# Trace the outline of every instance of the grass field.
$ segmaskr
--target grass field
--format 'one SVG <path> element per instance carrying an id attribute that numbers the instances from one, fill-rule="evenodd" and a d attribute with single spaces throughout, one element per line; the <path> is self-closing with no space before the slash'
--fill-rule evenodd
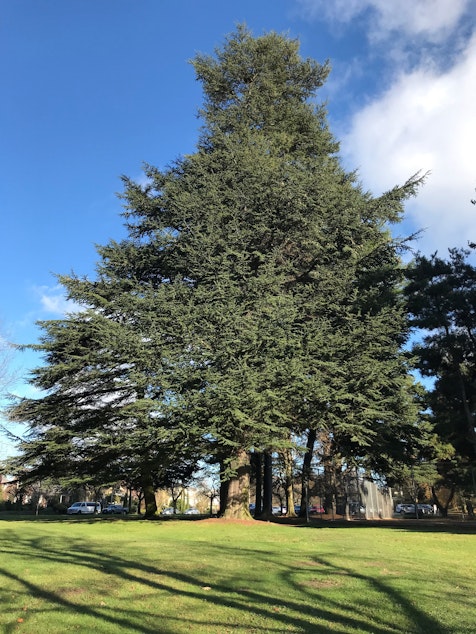
<path id="1" fill-rule="evenodd" d="M 265 522 L 231 523 L 219 520 L 197 521 L 168 520 L 147 522 L 131 518 L 17 518 L 5 515 L 0 521 L 1 633 L 51 634 L 73 632 L 109 634 L 127 632 L 174 634 L 278 633 L 293 632 L 311 633 L 434 634 L 473 634 L 476 630 L 476 533 L 469 525 L 431 526 L 421 521 L 395 527 L 377 527 L 350 523 L 341 525 L 322 522 L 309 526 L 288 526 Z"/>

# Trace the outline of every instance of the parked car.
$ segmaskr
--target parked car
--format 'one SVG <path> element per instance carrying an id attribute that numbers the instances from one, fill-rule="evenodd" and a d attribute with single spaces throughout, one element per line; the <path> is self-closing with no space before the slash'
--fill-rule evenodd
<path id="1" fill-rule="evenodd" d="M 108 504 L 102 511 L 103 514 L 115 514 L 124 515 L 128 513 L 128 509 L 122 505 L 118 504 Z"/>
<path id="2" fill-rule="evenodd" d="M 301 505 L 299 504 L 295 504 L 294 507 L 294 511 L 298 516 L 301 511 Z M 309 508 L 308 512 L 310 513 L 314 512 L 312 510 L 312 506 L 309 506 Z"/>
<path id="3" fill-rule="evenodd" d="M 415 515 L 415 504 L 403 503 L 405 504 L 397 504 L 395 509 L 396 513 L 407 515 Z M 424 504 L 422 503 L 417 505 L 418 511 L 419 516 L 427 515 L 433 515 L 433 507 L 429 504 Z"/>
<path id="4" fill-rule="evenodd" d="M 160 514 L 163 515 L 170 515 L 177 514 L 178 512 L 177 510 L 172 507 L 167 507 L 163 509 L 162 510 Z"/>
<path id="5" fill-rule="evenodd" d="M 194 508 L 189 508 L 185 510 L 184 514 L 187 515 L 199 515 L 200 513 L 200 511 L 198 509 Z"/>
<path id="6" fill-rule="evenodd" d="M 96 502 L 76 502 L 70 506 L 67 510 L 67 514 L 96 514 L 101 512 L 101 507 L 100 503 Z"/>
<path id="7" fill-rule="evenodd" d="M 309 513 L 314 514 L 325 514 L 325 510 L 323 506 L 319 505 L 314 505 L 309 508 Z"/>
<path id="8" fill-rule="evenodd" d="M 324 514 L 325 510 L 323 506 L 319 505 L 309 505 L 308 508 L 308 514 Z M 301 512 L 301 508 L 302 508 L 300 504 L 295 504 L 294 506 L 294 510 L 295 514 L 299 516 Z"/>

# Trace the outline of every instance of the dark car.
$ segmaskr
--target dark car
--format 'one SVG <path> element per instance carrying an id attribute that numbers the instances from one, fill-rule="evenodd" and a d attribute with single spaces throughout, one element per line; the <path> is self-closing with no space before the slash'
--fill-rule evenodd
<path id="1" fill-rule="evenodd" d="M 102 511 L 103 514 L 113 514 L 124 515 L 128 513 L 128 509 L 125 507 L 119 504 L 108 504 Z"/>

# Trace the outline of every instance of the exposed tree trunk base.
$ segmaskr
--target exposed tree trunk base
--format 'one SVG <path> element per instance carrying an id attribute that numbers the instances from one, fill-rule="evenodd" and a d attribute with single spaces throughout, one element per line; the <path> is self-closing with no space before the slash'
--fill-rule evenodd
<path id="1" fill-rule="evenodd" d="M 228 489 L 225 509 L 223 515 L 223 519 L 252 519 L 249 508 L 250 480 L 250 457 L 247 451 L 240 449 L 231 463 L 231 467 L 235 474 L 228 480 Z"/>
<path id="2" fill-rule="evenodd" d="M 274 518 L 273 512 L 263 511 L 259 516 L 254 519 L 256 519 L 262 521 L 272 521 Z"/>
<path id="3" fill-rule="evenodd" d="M 438 509 L 442 517 L 446 518 L 448 515 L 448 510 L 455 493 L 455 487 L 451 487 L 449 495 L 445 505 L 438 497 L 437 492 L 435 486 L 432 486 L 432 494 Z"/>
<path id="4" fill-rule="evenodd" d="M 143 490 L 145 506 L 145 512 L 144 519 L 150 519 L 155 516 L 157 512 L 157 508 L 154 488 L 152 482 L 148 482 L 142 486 Z"/>

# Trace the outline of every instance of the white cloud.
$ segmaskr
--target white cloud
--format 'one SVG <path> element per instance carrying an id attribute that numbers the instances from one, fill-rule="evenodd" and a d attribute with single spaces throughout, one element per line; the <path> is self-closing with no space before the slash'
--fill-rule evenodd
<path id="1" fill-rule="evenodd" d="M 434 68 L 422 67 L 400 75 L 387 92 L 377 97 L 353 117 L 349 133 L 343 138 L 342 149 L 345 162 L 354 167 L 358 167 L 364 186 L 370 187 L 374 193 L 379 193 L 405 180 L 418 170 L 432 172 L 416 201 L 408 206 L 415 228 L 428 228 L 419 247 L 424 251 L 466 245 L 468 239 L 476 240 L 476 207 L 470 203 L 476 184 L 475 151 L 476 128 L 475 106 L 476 84 L 476 36 L 472 37 L 456 64 L 445 72 L 438 72 Z"/>
<path id="2" fill-rule="evenodd" d="M 312 19 L 323 17 L 328 20 L 347 24 L 365 12 L 371 11 L 368 27 L 369 36 L 374 39 L 383 39 L 388 36 L 389 32 L 398 31 L 410 36 L 419 35 L 436 42 L 445 37 L 449 31 L 453 30 L 471 5 L 474 0 L 397 0 L 368 0 L 298 0 L 305 13 Z"/>
<path id="3" fill-rule="evenodd" d="M 41 304 L 42 310 L 50 314 L 58 316 L 63 316 L 69 313 L 77 312 L 81 310 L 81 307 L 73 301 L 67 299 L 64 294 L 64 288 L 60 286 L 51 287 L 45 286 L 35 287 L 35 291 L 39 296 Z"/>
<path id="4" fill-rule="evenodd" d="M 393 2 L 386 0 L 368 0 L 368 4 L 374 8 L 377 14 L 377 28 L 386 31 L 400 30 L 411 35 L 422 35 L 431 40 L 438 41 L 450 31 L 454 29 L 470 4 L 470 0 L 398 0 L 398 6 Z"/>

